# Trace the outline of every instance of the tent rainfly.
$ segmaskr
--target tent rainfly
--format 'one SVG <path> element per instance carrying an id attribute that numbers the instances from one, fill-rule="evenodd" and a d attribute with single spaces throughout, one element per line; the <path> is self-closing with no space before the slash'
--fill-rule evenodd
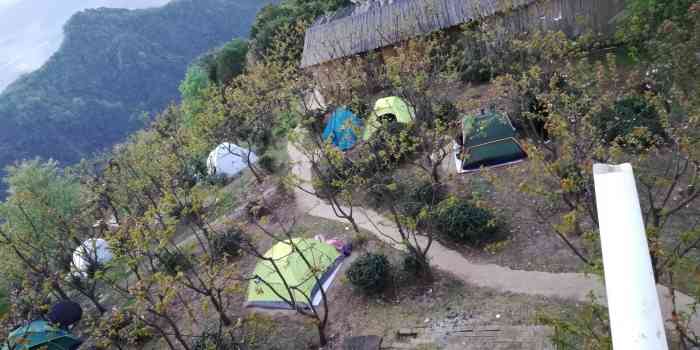
<path id="1" fill-rule="evenodd" d="M 63 329 L 55 327 L 45 320 L 38 320 L 23 326 L 21 326 L 10 333 L 6 341 L 2 343 L 2 350 L 26 350 L 35 349 L 58 350 L 76 350 L 82 343 L 82 341 Z"/>
<path id="2" fill-rule="evenodd" d="M 85 274 L 88 270 L 90 266 L 90 262 L 95 262 L 98 264 L 105 264 L 112 260 L 113 256 L 109 246 L 108 242 L 103 239 L 96 239 L 92 238 L 85 241 L 78 247 L 74 251 L 72 258 L 74 267 L 78 273 Z"/>
<path id="3" fill-rule="evenodd" d="M 271 309 L 293 309 L 287 301 L 291 302 L 298 306 L 309 307 L 309 300 L 315 306 L 320 304 L 322 297 L 320 289 L 322 285 L 324 291 L 328 290 L 340 267 L 344 256 L 338 253 L 335 247 L 327 243 L 311 239 L 294 238 L 291 242 L 279 242 L 264 254 L 265 258 L 273 259 L 274 263 L 264 259 L 259 261 L 254 271 L 255 277 L 249 284 L 246 307 L 255 307 Z M 303 260 L 298 252 L 294 251 L 293 246 L 297 247 L 308 261 L 308 266 Z M 284 283 L 291 288 L 291 296 Z M 316 283 L 316 277 L 321 284 Z M 279 272 L 275 268 L 275 264 Z"/>
<path id="4" fill-rule="evenodd" d="M 463 173 L 477 171 L 482 167 L 497 167 L 517 163 L 527 158 L 525 151 L 516 139 L 515 129 L 507 116 L 494 111 L 485 113 L 465 116 L 463 120 L 463 134 L 462 145 L 456 145 L 455 157 L 458 172 Z"/>
<path id="5" fill-rule="evenodd" d="M 415 111 L 407 102 L 400 98 L 395 96 L 380 98 L 375 104 L 374 108 L 367 121 L 367 126 L 364 133 L 363 139 L 368 140 L 376 131 L 379 127 L 382 120 L 391 119 L 395 119 L 396 122 L 407 124 L 412 122 L 415 117 Z"/>
<path id="6" fill-rule="evenodd" d="M 333 112 L 328 122 L 327 123 L 322 136 L 324 140 L 330 140 L 336 147 L 342 151 L 350 150 L 357 143 L 357 136 L 356 131 L 360 130 L 362 126 L 361 120 L 353 113 L 345 107 L 340 107 Z"/>
<path id="7" fill-rule="evenodd" d="M 207 167 L 209 175 L 220 175 L 228 177 L 232 177 L 238 174 L 248 167 L 248 157 L 250 158 L 250 162 L 254 164 L 257 160 L 257 156 L 253 152 L 231 143 L 222 143 L 213 150 L 209 155 L 207 161 Z"/>

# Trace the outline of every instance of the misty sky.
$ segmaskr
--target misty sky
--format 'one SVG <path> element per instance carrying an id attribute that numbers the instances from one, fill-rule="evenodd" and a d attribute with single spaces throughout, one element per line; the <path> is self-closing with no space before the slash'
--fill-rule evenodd
<path id="1" fill-rule="evenodd" d="M 0 0 L 0 91 L 22 74 L 33 71 L 41 66 L 59 47 L 62 39 L 62 26 L 74 13 L 87 8 L 105 7 L 124 8 L 143 8 L 163 5 L 170 0 Z"/>

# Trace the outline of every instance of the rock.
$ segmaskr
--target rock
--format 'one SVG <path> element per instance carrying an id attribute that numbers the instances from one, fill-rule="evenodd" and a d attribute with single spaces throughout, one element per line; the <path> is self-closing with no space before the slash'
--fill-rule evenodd
<path id="1" fill-rule="evenodd" d="M 348 337 L 344 339 L 342 350 L 380 350 L 382 342 L 382 338 L 378 336 L 371 335 L 369 336 L 360 336 Z"/>

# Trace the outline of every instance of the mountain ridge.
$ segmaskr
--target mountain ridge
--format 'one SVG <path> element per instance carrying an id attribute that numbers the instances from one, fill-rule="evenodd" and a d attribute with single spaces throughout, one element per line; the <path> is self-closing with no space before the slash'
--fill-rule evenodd
<path id="1" fill-rule="evenodd" d="M 156 113 L 179 98 L 178 87 L 190 62 L 201 54 L 234 38 L 247 36 L 256 13 L 267 2 L 250 0 L 175 0 L 161 7 L 132 10 L 104 8 L 86 10 L 76 13 L 64 26 L 64 40 L 60 47 L 41 68 L 22 77 L 8 86 L 0 96 L 0 169 L 20 159 L 39 157 L 56 159 L 63 164 L 74 163 L 123 140 L 127 135 L 143 126 L 140 115 Z"/>

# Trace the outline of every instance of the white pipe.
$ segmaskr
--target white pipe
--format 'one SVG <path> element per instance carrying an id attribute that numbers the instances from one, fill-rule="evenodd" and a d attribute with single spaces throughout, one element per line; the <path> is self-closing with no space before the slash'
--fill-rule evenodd
<path id="1" fill-rule="evenodd" d="M 606 290 L 613 346 L 615 350 L 668 350 L 662 315 L 652 269 L 648 245 L 632 167 L 629 163 L 619 165 L 595 164 L 593 168 L 594 180 L 604 268 Z"/>

